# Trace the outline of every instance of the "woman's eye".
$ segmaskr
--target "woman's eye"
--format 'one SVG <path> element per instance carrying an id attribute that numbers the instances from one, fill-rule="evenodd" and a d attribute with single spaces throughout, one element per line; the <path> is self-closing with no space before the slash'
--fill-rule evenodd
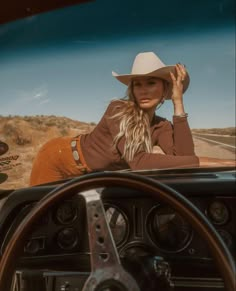
<path id="1" fill-rule="evenodd" d="M 134 87 L 138 87 L 142 84 L 138 83 L 134 83 L 134 85 L 133 83 Z"/>

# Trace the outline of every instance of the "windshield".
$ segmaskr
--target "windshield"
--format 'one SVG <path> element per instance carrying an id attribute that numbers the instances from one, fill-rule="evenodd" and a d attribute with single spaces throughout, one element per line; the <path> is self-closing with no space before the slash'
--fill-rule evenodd
<path id="1" fill-rule="evenodd" d="M 154 0 L 145 1 L 125 0 L 116 1 L 100 0 L 89 2 L 35 15 L 0 25 L 0 176 L 0 188 L 9 189 L 28 186 L 32 167 L 36 155 L 45 143 L 56 137 L 76 136 L 92 132 L 101 119 L 111 100 L 126 96 L 126 86 L 112 75 L 112 70 L 121 74 L 130 74 L 134 57 L 141 52 L 155 52 L 166 65 L 180 63 L 186 67 L 191 80 L 187 90 L 184 94 L 184 105 L 193 139 L 195 154 L 201 156 L 230 159 L 235 159 L 235 34 L 234 1 L 166 1 L 162 2 Z M 156 110 L 155 114 L 172 122 L 173 116 L 173 105 L 171 100 L 165 100 L 161 107 Z M 158 143 L 154 147 L 154 152 L 166 154 Z M 119 168 L 124 170 L 127 164 Z"/>

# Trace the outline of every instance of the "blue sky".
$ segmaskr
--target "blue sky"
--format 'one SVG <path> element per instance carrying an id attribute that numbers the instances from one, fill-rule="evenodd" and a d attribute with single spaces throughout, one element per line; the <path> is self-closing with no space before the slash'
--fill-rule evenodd
<path id="1" fill-rule="evenodd" d="M 184 96 L 186 110 L 189 114 L 189 120 L 191 128 L 203 128 L 235 126 L 235 38 L 234 1 L 228 0 L 202 1 L 168 1 L 161 4 L 153 0 L 142 1 L 126 0 L 115 1 L 100 0 L 93 2 L 58 10 L 27 18 L 0 26 L 0 115 L 57 115 L 88 122 L 98 122 L 111 99 L 123 97 L 127 88 L 111 76 L 112 69 L 121 74 L 130 72 L 132 63 L 136 54 L 142 51 L 154 51 L 162 59 L 165 64 L 170 65 L 181 62 L 186 65 L 191 77 L 190 87 Z M 171 101 L 166 101 L 160 109 L 159 114 L 171 120 L 173 111 Z"/>

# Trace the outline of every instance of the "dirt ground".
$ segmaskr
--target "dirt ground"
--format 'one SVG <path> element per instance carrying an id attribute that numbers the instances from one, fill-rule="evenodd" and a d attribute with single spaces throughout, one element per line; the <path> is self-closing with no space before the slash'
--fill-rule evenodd
<path id="1" fill-rule="evenodd" d="M 219 158 L 230 159 L 235 159 L 236 157 L 236 153 L 235 149 L 231 148 L 227 148 L 221 145 L 215 144 L 211 144 L 207 142 L 194 137 L 195 151 L 197 156 L 203 156 Z"/>

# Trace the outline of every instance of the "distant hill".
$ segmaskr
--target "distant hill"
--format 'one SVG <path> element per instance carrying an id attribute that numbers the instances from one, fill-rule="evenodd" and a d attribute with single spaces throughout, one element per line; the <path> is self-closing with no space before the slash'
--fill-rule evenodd
<path id="1" fill-rule="evenodd" d="M 75 135 L 91 131 L 95 124 L 96 123 L 87 123 L 73 120 L 66 117 L 60 117 L 52 115 L 48 116 L 42 116 L 28 116 L 22 117 L 18 116 L 0 117 L 0 131 L 1 137 L 11 145 L 32 145 L 36 144 L 43 143 L 49 139 L 58 136 Z"/>
<path id="2" fill-rule="evenodd" d="M 226 135 L 232 136 L 236 136 L 236 127 L 228 127 L 226 128 L 218 128 L 202 129 L 192 129 L 192 132 L 195 133 L 213 134 Z"/>

